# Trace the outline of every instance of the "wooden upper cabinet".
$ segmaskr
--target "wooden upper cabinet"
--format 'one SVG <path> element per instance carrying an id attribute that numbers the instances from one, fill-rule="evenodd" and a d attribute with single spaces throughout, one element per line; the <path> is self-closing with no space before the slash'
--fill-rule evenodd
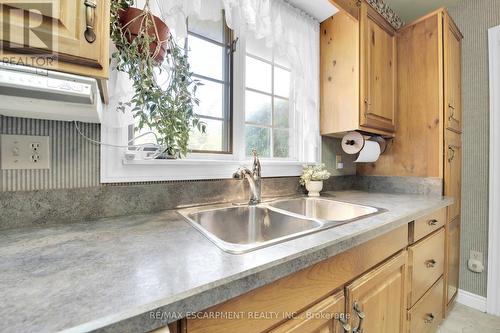
<path id="1" fill-rule="evenodd" d="M 385 263 L 362 276 L 346 287 L 346 302 L 347 310 L 350 315 L 351 323 L 351 327 L 356 328 L 363 329 L 363 332 L 376 333 L 396 333 L 405 332 L 406 322 L 406 270 L 407 252 L 402 252 Z M 361 316 L 365 319 L 360 320 Z"/>
<path id="2" fill-rule="evenodd" d="M 397 98 L 395 139 L 388 147 L 386 151 L 377 162 L 358 165 L 357 170 L 359 174 L 367 176 L 401 176 L 446 178 L 445 169 L 447 162 L 448 147 L 445 143 L 445 131 L 460 133 L 461 127 L 461 54 L 460 50 L 461 34 L 445 10 L 441 8 L 399 29 L 397 33 Z"/>
<path id="3" fill-rule="evenodd" d="M 77 74 L 104 78 L 108 77 L 109 57 L 109 34 L 110 6 L 109 1 L 99 0 L 78 0 L 72 1 L 50 0 L 41 2 L 35 1 L 29 2 L 17 0 L 2 1 L 0 8 L 0 22 L 9 28 L 2 31 L 0 37 L 3 46 L 1 52 L 3 56 L 7 56 L 13 59 L 27 60 L 27 65 L 35 66 Z M 34 55 L 44 56 L 53 55 L 56 60 L 52 62 L 48 61 L 38 61 L 30 62 L 28 57 Z"/>
<path id="4" fill-rule="evenodd" d="M 270 331 L 269 333 L 343 333 L 347 331 L 347 320 L 344 314 L 345 308 L 345 302 L 344 293 L 341 292 L 329 297 L 290 320 Z M 340 320 L 345 320 L 341 324 Z"/>
<path id="5" fill-rule="evenodd" d="M 396 77 L 396 41 L 394 29 L 369 5 L 363 1 L 359 6 L 352 7 L 352 1 L 341 1 L 346 4 L 348 10 L 343 10 L 321 23 L 320 50 L 321 98 L 321 134 L 331 136 L 342 136 L 346 131 L 359 130 L 388 136 L 392 136 L 395 129 Z"/>
<path id="6" fill-rule="evenodd" d="M 385 19 L 383 19 L 370 5 L 362 4 L 361 9 L 361 86 L 360 126 L 392 132 L 395 130 L 396 90 L 396 40 L 395 31 Z"/>
<path id="7" fill-rule="evenodd" d="M 446 129 L 445 138 L 445 147 L 446 151 L 445 158 L 444 182 L 445 192 L 445 196 L 453 197 L 454 201 L 454 204 L 448 207 L 448 221 L 451 221 L 460 215 L 461 203 L 461 173 L 462 151 L 461 135 Z"/>
<path id="8" fill-rule="evenodd" d="M 446 13 L 444 16 L 444 54 L 445 74 L 444 78 L 445 88 L 445 121 L 447 129 L 460 133 L 462 129 L 462 116 L 461 93 L 461 45 L 462 35 L 454 23 Z"/>

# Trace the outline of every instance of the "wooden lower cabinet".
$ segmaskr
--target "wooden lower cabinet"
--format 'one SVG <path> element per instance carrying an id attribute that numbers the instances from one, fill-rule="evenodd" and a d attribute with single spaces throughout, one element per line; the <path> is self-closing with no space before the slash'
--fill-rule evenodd
<path id="1" fill-rule="evenodd" d="M 229 300 L 206 310 L 206 312 L 219 313 L 242 313 L 243 317 L 231 319 L 207 318 L 195 318 L 187 320 L 186 333 L 243 333 L 266 332 L 288 321 L 290 313 L 301 313 L 333 294 L 354 279 L 380 264 L 395 254 L 406 248 L 408 244 L 408 226 L 404 225 L 385 234 L 293 274 Z M 269 313 L 274 315 L 256 318 L 253 314 Z"/>
<path id="2" fill-rule="evenodd" d="M 446 277 L 448 273 L 450 286 L 458 286 L 455 272 L 443 270 L 445 228 L 434 229 L 434 223 L 427 234 L 422 230 L 419 234 L 424 238 L 415 243 L 410 236 L 416 223 L 426 223 L 430 220 L 441 220 L 443 214 L 441 210 L 432 213 L 342 253 L 288 276 L 208 309 L 203 312 L 228 313 L 242 313 L 242 318 L 191 318 L 180 321 L 176 333 L 363 333 L 378 333 L 435 332 L 443 316 L 443 306 L 446 302 Z M 255 318 L 254 313 L 265 313 L 276 314 L 268 318 Z M 426 260 L 436 260 L 436 265 L 430 269 L 425 266 Z M 414 286 L 418 287 L 413 301 L 408 303 Z M 448 264 L 457 262 L 458 257 L 450 254 Z M 460 226 L 451 224 L 450 235 Z M 459 265 L 447 267 L 454 269 Z"/>
<path id="3" fill-rule="evenodd" d="M 443 283 L 443 278 L 441 277 L 436 283 L 416 304 L 412 309 L 408 311 L 409 333 L 432 333 L 436 331 L 443 318 L 443 290 L 444 292 Z"/>
<path id="4" fill-rule="evenodd" d="M 286 322 L 277 328 L 270 331 L 270 333 L 339 333 L 350 332 L 345 313 L 345 301 L 344 292 L 342 291 L 327 298 L 316 305 L 301 313 L 294 318 Z"/>
<path id="5" fill-rule="evenodd" d="M 459 275 L 460 253 L 460 217 L 455 218 L 455 219 L 448 223 L 447 227 L 446 252 L 446 269 L 445 278 L 446 286 L 445 290 L 447 303 L 449 303 L 453 301 L 457 293 L 459 284 Z"/>
<path id="6" fill-rule="evenodd" d="M 367 273 L 346 287 L 346 303 L 351 322 L 351 326 L 359 332 L 376 333 L 400 333 L 405 331 L 406 323 L 406 272 L 407 252 L 403 251 L 379 267 Z"/>

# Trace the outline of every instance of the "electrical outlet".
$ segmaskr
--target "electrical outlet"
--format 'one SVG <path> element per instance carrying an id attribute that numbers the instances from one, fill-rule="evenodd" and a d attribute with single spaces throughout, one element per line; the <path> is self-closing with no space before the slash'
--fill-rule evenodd
<path id="1" fill-rule="evenodd" d="M 467 264 L 469 270 L 476 273 L 482 273 L 484 270 L 483 257 L 483 253 L 478 251 L 470 250 L 470 256 L 468 261 Z"/>
<path id="2" fill-rule="evenodd" d="M 36 136 L 14 135 L 0 135 L 1 170 L 5 170 L 12 169 L 16 170 L 31 169 L 50 169 L 50 138 L 47 136 Z"/>
<path id="3" fill-rule="evenodd" d="M 344 165 L 342 161 L 342 156 L 340 155 L 336 155 L 336 159 L 335 166 L 336 164 L 336 169 L 343 169 L 344 167 Z"/>

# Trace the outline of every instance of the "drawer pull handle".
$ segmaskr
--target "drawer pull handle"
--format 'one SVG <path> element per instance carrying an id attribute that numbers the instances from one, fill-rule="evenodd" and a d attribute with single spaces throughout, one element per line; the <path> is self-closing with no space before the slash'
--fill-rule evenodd
<path id="1" fill-rule="evenodd" d="M 424 322 L 427 324 L 432 324 L 433 320 L 434 322 L 435 316 L 431 313 L 427 313 Z"/>
<path id="2" fill-rule="evenodd" d="M 355 333 L 362 333 L 363 331 L 362 325 L 366 315 L 365 314 L 362 310 L 359 304 L 360 303 L 354 302 L 354 304 L 353 308 L 356 313 L 356 314 L 358 317 L 358 326 L 355 328 L 354 328 L 352 332 Z"/>
<path id="3" fill-rule="evenodd" d="M 95 42 L 96 38 L 96 35 L 94 31 L 95 21 L 95 10 L 97 6 L 95 0 L 84 0 L 84 4 L 86 8 L 85 12 L 86 22 L 86 29 L 84 33 L 85 38 L 87 42 L 91 43 Z"/>
<path id="4" fill-rule="evenodd" d="M 437 263 L 436 260 L 432 259 L 428 260 L 425 263 L 425 264 L 427 268 L 433 268 L 435 267 Z"/>
<path id="5" fill-rule="evenodd" d="M 339 319 L 339 321 L 343 330 L 344 333 L 349 333 L 351 331 L 351 327 L 348 322 L 346 318 L 342 316 Z"/>
<path id="6" fill-rule="evenodd" d="M 438 220 L 434 219 L 432 219 L 428 221 L 428 225 L 431 226 L 436 226 L 438 222 Z"/>

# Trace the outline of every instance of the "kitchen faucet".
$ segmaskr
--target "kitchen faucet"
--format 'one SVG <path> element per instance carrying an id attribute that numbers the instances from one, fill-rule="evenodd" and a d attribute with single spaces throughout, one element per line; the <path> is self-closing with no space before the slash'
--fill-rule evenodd
<path id="1" fill-rule="evenodd" d="M 233 174 L 233 178 L 242 180 L 247 179 L 249 183 L 251 194 L 249 202 L 249 205 L 255 205 L 261 202 L 261 167 L 260 163 L 256 149 L 253 149 L 253 168 L 251 172 L 248 168 L 240 168 Z"/>

